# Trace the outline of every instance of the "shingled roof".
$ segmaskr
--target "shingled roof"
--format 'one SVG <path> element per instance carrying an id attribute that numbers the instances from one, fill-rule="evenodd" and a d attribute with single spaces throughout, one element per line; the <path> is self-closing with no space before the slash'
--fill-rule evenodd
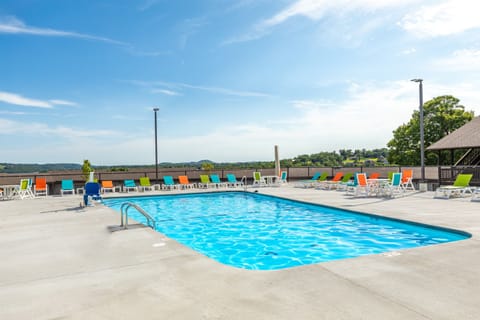
<path id="1" fill-rule="evenodd" d="M 457 149 L 476 148 L 480 148 L 480 116 L 476 117 L 467 123 L 450 134 L 444 137 L 438 141 L 429 146 L 426 150 L 436 150 Z"/>

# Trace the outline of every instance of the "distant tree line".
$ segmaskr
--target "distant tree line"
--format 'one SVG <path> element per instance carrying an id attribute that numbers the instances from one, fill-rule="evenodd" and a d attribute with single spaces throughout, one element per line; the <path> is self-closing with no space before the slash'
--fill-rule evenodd
<path id="1" fill-rule="evenodd" d="M 420 128 L 419 111 L 415 109 L 409 122 L 401 125 L 393 131 L 393 137 L 387 144 L 388 148 L 383 148 L 370 150 L 362 149 L 341 149 L 337 151 L 298 155 L 290 159 L 284 159 L 280 161 L 281 167 L 303 167 L 308 166 L 321 167 L 354 166 L 412 165 L 420 165 L 420 139 L 419 134 Z M 464 106 L 460 104 L 460 100 L 450 95 L 444 95 L 432 99 L 424 103 L 424 130 L 425 134 L 424 141 L 426 147 L 439 140 L 473 119 L 474 115 L 473 111 L 466 111 Z M 218 163 L 208 160 L 178 163 L 164 162 L 159 164 L 159 168 L 180 168 L 213 170 L 214 169 L 229 169 L 274 168 L 274 161 L 261 161 L 226 163 Z M 20 164 L 0 163 L 0 173 L 23 173 L 71 170 L 79 170 L 83 167 L 79 164 L 64 163 L 56 164 Z M 445 164 L 442 160 L 448 159 L 447 155 L 440 154 L 440 160 L 437 153 L 426 151 L 426 165 Z M 100 169 L 114 171 L 128 171 L 129 169 L 150 168 L 156 166 L 98 166 L 92 165 L 92 169 Z M 458 159 L 462 154 L 462 150 L 457 150 L 454 158 Z"/>

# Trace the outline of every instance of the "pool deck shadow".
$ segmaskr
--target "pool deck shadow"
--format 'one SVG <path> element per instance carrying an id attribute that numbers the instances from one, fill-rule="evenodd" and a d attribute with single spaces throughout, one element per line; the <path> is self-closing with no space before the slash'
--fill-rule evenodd
<path id="1" fill-rule="evenodd" d="M 0 268 L 0 319 L 260 319 L 478 319 L 480 314 L 480 202 L 470 202 L 470 198 L 457 198 L 446 201 L 433 198 L 433 192 L 417 192 L 391 199 L 359 198 L 346 197 L 342 192 L 284 187 L 277 188 L 258 188 L 258 193 L 348 209 L 356 208 L 363 212 L 461 230 L 473 234 L 470 239 L 448 243 L 272 271 L 245 270 L 224 265 L 208 258 L 147 227 L 139 226 L 120 232 L 111 232 L 121 222 L 118 213 L 101 205 L 78 209 L 82 196 L 49 197 L 42 199 L 0 201 L 0 254 L 3 258 Z M 171 195 L 178 192 L 156 191 L 147 194 Z"/>

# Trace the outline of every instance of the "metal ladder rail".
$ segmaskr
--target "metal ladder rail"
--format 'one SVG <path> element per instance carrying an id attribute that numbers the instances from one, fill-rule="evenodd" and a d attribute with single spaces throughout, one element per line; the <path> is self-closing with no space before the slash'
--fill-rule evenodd
<path id="1" fill-rule="evenodd" d="M 124 227 L 124 229 L 127 229 L 128 225 L 128 210 L 133 207 L 135 209 L 147 219 L 147 225 L 153 229 L 155 229 L 155 226 L 156 222 L 147 212 L 137 205 L 131 202 L 127 202 L 122 204 L 120 208 L 121 214 L 121 227 Z M 124 214 L 125 216 L 125 225 L 124 222 Z"/>

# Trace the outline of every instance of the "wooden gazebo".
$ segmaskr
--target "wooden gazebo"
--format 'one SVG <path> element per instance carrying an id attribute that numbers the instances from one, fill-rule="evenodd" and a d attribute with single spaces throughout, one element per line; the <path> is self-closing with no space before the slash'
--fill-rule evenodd
<path id="1" fill-rule="evenodd" d="M 446 150 L 450 151 L 450 167 L 439 166 L 439 179 L 441 184 L 452 182 L 458 173 L 473 173 L 474 175 L 471 184 L 474 185 L 480 185 L 480 117 L 476 117 L 450 134 L 429 146 L 426 150 L 434 151 L 438 151 L 439 155 L 439 165 L 440 163 L 440 151 Z M 454 154 L 456 150 L 463 150 L 463 155 L 455 162 Z"/>

